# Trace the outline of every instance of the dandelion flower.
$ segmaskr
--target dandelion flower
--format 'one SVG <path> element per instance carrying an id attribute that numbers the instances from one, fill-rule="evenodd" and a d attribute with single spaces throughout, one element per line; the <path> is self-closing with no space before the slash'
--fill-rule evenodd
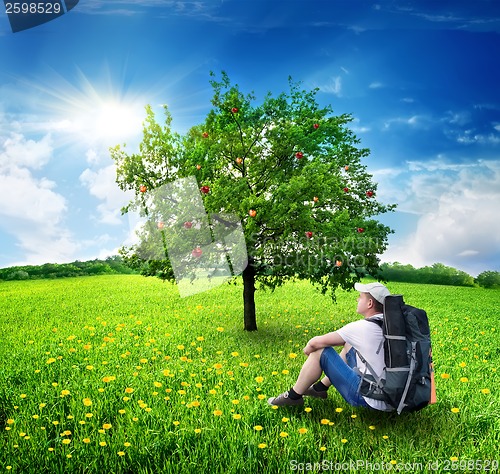
<path id="1" fill-rule="evenodd" d="M 285 369 L 283 371 L 282 369 L 282 373 L 283 375 L 287 375 L 289 374 L 289 370 Z"/>
<path id="2" fill-rule="evenodd" d="M 466 367 L 467 364 L 464 362 L 462 362 L 458 365 L 463 368 Z"/>
<path id="3" fill-rule="evenodd" d="M 241 419 L 241 415 L 239 414 L 233 414 L 233 419 L 237 420 Z"/>
<path id="4" fill-rule="evenodd" d="M 126 387 L 128 388 L 125 388 L 125 393 L 130 394 L 134 392 L 134 389 L 130 387 Z"/>
<path id="5" fill-rule="evenodd" d="M 487 388 L 483 388 L 482 390 L 481 388 L 481 393 L 486 394 L 490 394 L 490 390 Z"/>
<path id="6" fill-rule="evenodd" d="M 14 424 L 14 419 L 8 419 L 7 422 L 7 424 L 12 425 L 10 424 Z"/>
<path id="7" fill-rule="evenodd" d="M 374 430 L 377 428 L 373 425 L 370 425 L 369 428 L 370 430 Z"/>
<path id="8" fill-rule="evenodd" d="M 84 398 L 82 401 L 85 406 L 91 406 L 92 404 L 92 402 L 90 398 Z"/>
<path id="9" fill-rule="evenodd" d="M 453 413 L 457 413 L 461 410 L 459 408 L 453 407 L 455 408 L 451 408 L 451 410 Z"/>
<path id="10" fill-rule="evenodd" d="M 324 425 L 326 425 L 330 423 L 330 420 L 328 419 L 321 419 L 320 423 Z"/>
<path id="11" fill-rule="evenodd" d="M 348 440 L 344 438 L 340 440 L 342 441 L 341 442 L 345 444 L 345 442 L 346 444 Z"/>
<path id="12" fill-rule="evenodd" d="M 108 423 L 104 423 L 106 424 L 103 424 L 103 429 L 105 429 L 106 430 L 111 428 L 112 426 L 112 425 Z"/>
<path id="13" fill-rule="evenodd" d="M 107 445 L 106 441 L 100 441 L 99 444 L 102 448 L 103 447 Z"/>
<path id="14" fill-rule="evenodd" d="M 124 446 L 126 447 L 130 447 L 131 445 L 131 443 L 129 442 L 124 442 Z"/>
<path id="15" fill-rule="evenodd" d="M 201 429 L 200 428 L 196 428 L 195 430 L 194 428 L 194 432 L 197 434 L 201 433 Z"/>
<path id="16" fill-rule="evenodd" d="M 280 432 L 279 436 L 283 438 L 288 437 L 288 433 L 286 432 Z"/>
<path id="17" fill-rule="evenodd" d="M 452 456 L 451 458 L 450 456 L 450 461 L 458 461 L 458 457 L 454 456 Z"/>
<path id="18" fill-rule="evenodd" d="M 123 451 L 119 451 L 116 453 L 120 456 L 125 456 L 125 452 Z"/>
<path id="19" fill-rule="evenodd" d="M 262 383 L 264 379 L 263 377 L 259 376 L 257 377 L 255 377 L 255 381 L 258 383 Z"/>
<path id="20" fill-rule="evenodd" d="M 384 435 L 381 437 L 385 440 L 389 438 L 389 436 L 385 435 Z"/>
<path id="21" fill-rule="evenodd" d="M 234 357 L 238 357 L 239 355 L 239 353 L 237 352 L 231 352 L 231 355 Z"/>
<path id="22" fill-rule="evenodd" d="M 46 362 L 46 364 L 51 364 L 57 361 L 55 360 L 57 359 L 50 357 L 52 358 L 49 358 Z"/>
<path id="23" fill-rule="evenodd" d="M 312 408 L 310 407 L 306 407 L 304 411 L 307 413 L 311 412 L 312 410 Z"/>
<path id="24" fill-rule="evenodd" d="M 260 425 L 256 425 L 255 427 L 254 425 L 254 430 L 258 431 L 262 431 L 263 429 L 264 428 Z"/>
<path id="25" fill-rule="evenodd" d="M 20 398 L 24 399 L 28 396 L 27 395 L 23 393 L 24 394 L 20 394 Z"/>
<path id="26" fill-rule="evenodd" d="M 441 378 L 445 379 L 449 379 L 450 377 L 450 375 L 446 373 L 442 373 L 444 374 L 441 374 Z"/>
<path id="27" fill-rule="evenodd" d="M 237 399 L 233 399 L 235 400 L 232 400 L 232 404 L 236 405 L 240 403 L 241 402 Z"/>
<path id="28" fill-rule="evenodd" d="M 297 354 L 295 353 L 291 353 L 288 355 L 290 356 L 288 357 L 293 359 L 297 357 Z"/>
<path id="29" fill-rule="evenodd" d="M 320 449 L 320 451 L 326 451 L 327 448 L 324 446 L 322 446 L 318 449 Z"/>
<path id="30" fill-rule="evenodd" d="M 218 410 L 214 410 L 213 414 L 216 416 L 221 416 L 223 412 L 222 411 L 217 409 Z"/>
<path id="31" fill-rule="evenodd" d="M 217 331 L 219 332 L 223 332 L 224 330 L 224 328 L 222 327 L 217 327 Z"/>
<path id="32" fill-rule="evenodd" d="M 285 417 L 283 417 L 282 420 L 282 422 L 287 423 L 289 420 L 289 418 Z"/>
<path id="33" fill-rule="evenodd" d="M 344 409 L 339 407 L 334 410 L 338 413 L 341 413 L 343 410 Z"/>
<path id="34" fill-rule="evenodd" d="M 263 449 L 267 447 L 267 444 L 265 443 L 260 443 L 258 446 L 258 448 Z"/>
<path id="35" fill-rule="evenodd" d="M 470 381 L 469 380 L 467 377 L 464 377 L 460 378 L 460 380 L 462 383 L 466 383 Z"/>
<path id="36" fill-rule="evenodd" d="M 62 444 L 66 444 L 66 445 L 71 443 L 71 439 L 67 438 L 66 438 L 62 440 Z"/>
<path id="37" fill-rule="evenodd" d="M 308 429 L 307 431 L 307 428 L 299 428 L 298 430 L 299 434 L 303 434 L 307 433 Z"/>

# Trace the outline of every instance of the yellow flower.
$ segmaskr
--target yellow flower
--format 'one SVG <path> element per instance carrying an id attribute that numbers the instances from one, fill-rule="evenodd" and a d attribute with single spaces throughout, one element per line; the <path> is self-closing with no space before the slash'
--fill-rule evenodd
<path id="1" fill-rule="evenodd" d="M 285 369 L 283 371 L 282 369 L 282 373 L 283 375 L 287 375 L 289 374 L 289 370 Z"/>
<path id="2" fill-rule="evenodd" d="M 62 442 L 62 444 L 69 444 L 71 443 L 71 439 L 65 438 L 67 439 L 63 439 Z"/>
<path id="3" fill-rule="evenodd" d="M 341 413 L 343 410 L 344 409 L 339 407 L 334 410 L 338 413 Z"/>
<path id="4" fill-rule="evenodd" d="M 177 426 L 181 423 L 179 421 L 173 421 L 174 426 Z"/>
<path id="5" fill-rule="evenodd" d="M 114 376 L 107 376 L 102 378 L 102 381 L 106 383 L 116 380 L 116 377 Z"/>
<path id="6" fill-rule="evenodd" d="M 307 413 L 311 412 L 312 410 L 312 408 L 310 407 L 306 407 L 304 411 Z"/>
<path id="7" fill-rule="evenodd" d="M 91 406 L 92 404 L 92 402 L 90 398 L 85 398 L 82 400 L 84 405 L 87 406 Z"/>
<path id="8" fill-rule="evenodd" d="M 461 379 L 460 377 L 460 381 L 464 383 L 466 383 L 470 380 L 466 377 L 462 377 Z"/>
<path id="9" fill-rule="evenodd" d="M 446 373 L 442 373 L 444 374 L 441 374 L 441 378 L 445 379 L 449 379 L 450 377 L 450 375 Z"/>
<path id="10" fill-rule="evenodd" d="M 106 424 L 103 424 L 103 429 L 105 429 L 106 430 L 111 428 L 112 426 L 112 425 L 108 423 L 104 423 Z"/>
<path id="11" fill-rule="evenodd" d="M 254 430 L 258 431 L 262 431 L 263 429 L 264 428 L 260 425 L 256 425 L 255 427 L 254 425 Z"/>
<path id="12" fill-rule="evenodd" d="M 382 438 L 386 440 L 387 439 L 388 439 L 390 438 L 386 435 L 382 436 Z"/>
<path id="13" fill-rule="evenodd" d="M 91 413 L 86 413 L 85 416 L 86 418 L 90 418 L 94 415 Z"/>
<path id="14" fill-rule="evenodd" d="M 10 424 L 14 424 L 14 419 L 8 419 L 7 422 L 7 424 L 12 425 Z"/>
<path id="15" fill-rule="evenodd" d="M 263 449 L 267 447 L 267 444 L 265 443 L 260 443 L 258 446 L 258 448 Z"/>
<path id="16" fill-rule="evenodd" d="M 452 456 L 451 458 L 450 456 L 450 461 L 458 461 L 458 457 L 454 456 Z"/>
<path id="17" fill-rule="evenodd" d="M 94 367 L 91 365 L 87 365 L 86 368 L 88 370 L 93 370 Z"/>
<path id="18" fill-rule="evenodd" d="M 466 367 L 467 364 L 464 362 L 462 362 L 458 365 L 463 368 Z"/>
<path id="19" fill-rule="evenodd" d="M 321 446 L 319 449 L 321 450 L 319 451 L 325 451 L 327 448 L 325 446 Z"/>
<path id="20" fill-rule="evenodd" d="M 241 419 L 241 415 L 239 414 L 233 414 L 233 419 L 237 420 Z"/>
<path id="21" fill-rule="evenodd" d="M 194 432 L 197 434 L 201 433 L 201 429 L 200 428 L 196 428 L 195 430 L 194 428 Z"/>
<path id="22" fill-rule="evenodd" d="M 238 357 L 239 355 L 239 353 L 237 352 L 231 352 L 231 355 L 234 357 Z"/>
<path id="23" fill-rule="evenodd" d="M 240 403 L 241 402 L 237 399 L 233 399 L 235 400 L 232 400 L 232 404 L 236 405 Z"/>
<path id="24" fill-rule="evenodd" d="M 209 389 L 209 394 L 214 395 L 217 393 L 216 390 L 212 389 L 210 391 Z"/>
<path id="25" fill-rule="evenodd" d="M 453 413 L 457 413 L 461 410 L 459 408 L 453 407 L 455 408 L 451 408 L 451 410 Z"/>
<path id="26" fill-rule="evenodd" d="M 481 392 L 484 394 L 490 394 L 490 390 L 488 388 L 484 388 L 480 390 L 482 391 Z"/>
<path id="27" fill-rule="evenodd" d="M 341 440 L 342 443 L 347 443 L 348 440 L 344 438 L 342 439 Z"/>
<path id="28" fill-rule="evenodd" d="M 308 429 L 307 431 L 307 428 L 299 428 L 298 431 L 300 434 L 304 434 L 307 433 Z"/>
<path id="29" fill-rule="evenodd" d="M 107 445 L 106 441 L 100 441 L 99 444 L 102 448 L 103 447 Z"/>
<path id="30" fill-rule="evenodd" d="M 200 406 L 200 402 L 196 400 L 192 402 L 191 405 L 191 406 L 195 407 L 199 407 Z"/>
<path id="31" fill-rule="evenodd" d="M 289 358 L 293 358 L 292 359 L 297 357 L 297 354 L 295 353 L 290 353 L 289 356 Z"/>
<path id="32" fill-rule="evenodd" d="M 284 417 L 281 419 L 283 420 L 281 421 L 285 423 L 289 421 L 289 418 Z"/>
<path id="33" fill-rule="evenodd" d="M 130 394 L 134 392 L 134 389 L 130 387 L 126 387 L 128 388 L 125 388 L 125 393 Z"/>
<path id="34" fill-rule="evenodd" d="M 23 394 L 20 395 L 20 398 L 24 399 L 28 396 L 27 395 L 23 393 Z"/>
<path id="35" fill-rule="evenodd" d="M 221 410 L 217 409 L 218 410 L 214 410 L 213 414 L 216 416 L 221 416 L 223 412 Z"/>
<path id="36" fill-rule="evenodd" d="M 155 387 L 158 388 L 162 387 L 162 383 L 158 382 L 155 381 L 154 384 Z"/>
<path id="37" fill-rule="evenodd" d="M 124 456 L 125 454 L 125 452 L 121 451 L 119 451 L 116 453 L 120 456 Z"/>
<path id="38" fill-rule="evenodd" d="M 321 419 L 320 423 L 324 425 L 326 425 L 330 423 L 330 420 L 328 419 Z"/>
<path id="39" fill-rule="evenodd" d="M 117 413 L 121 414 L 125 414 L 127 412 L 123 409 L 121 409 L 117 411 L 119 412 Z"/>
<path id="40" fill-rule="evenodd" d="M 258 383 L 262 383 L 264 379 L 262 378 L 264 377 L 259 376 L 255 378 L 255 381 Z"/>
<path id="41" fill-rule="evenodd" d="M 217 327 L 217 331 L 222 332 L 224 331 L 224 328 L 222 327 Z"/>
<path id="42" fill-rule="evenodd" d="M 131 443 L 129 442 L 124 442 L 124 446 L 126 447 L 130 447 L 131 445 Z"/>
<path id="43" fill-rule="evenodd" d="M 373 425 L 370 425 L 369 428 L 370 430 L 374 430 L 377 428 Z"/>
<path id="44" fill-rule="evenodd" d="M 46 362 L 47 364 L 51 364 L 57 361 L 55 360 L 57 359 L 50 357 L 52 358 L 49 358 Z"/>
<path id="45" fill-rule="evenodd" d="M 288 437 L 288 433 L 286 432 L 280 432 L 280 437 L 281 437 L 283 438 Z"/>

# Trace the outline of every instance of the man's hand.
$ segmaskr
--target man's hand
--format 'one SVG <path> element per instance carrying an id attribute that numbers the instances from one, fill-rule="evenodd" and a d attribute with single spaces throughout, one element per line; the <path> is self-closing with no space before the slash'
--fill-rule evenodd
<path id="1" fill-rule="evenodd" d="M 345 344 L 345 342 L 340 336 L 337 332 L 332 332 L 321 336 L 316 336 L 310 339 L 304 348 L 303 351 L 305 355 L 309 356 L 311 353 L 323 348 L 331 346 L 340 346 Z"/>

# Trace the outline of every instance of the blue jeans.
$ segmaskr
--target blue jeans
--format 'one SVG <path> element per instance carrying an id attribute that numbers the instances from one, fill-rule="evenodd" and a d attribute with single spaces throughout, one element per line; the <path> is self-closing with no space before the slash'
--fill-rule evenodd
<path id="1" fill-rule="evenodd" d="M 320 358 L 320 365 L 324 373 L 328 377 L 332 384 L 346 401 L 349 405 L 357 407 L 369 407 L 361 395 L 357 392 L 361 377 L 353 369 L 356 365 L 356 355 L 353 347 L 346 355 L 347 365 L 333 347 L 327 347 L 323 351 Z"/>

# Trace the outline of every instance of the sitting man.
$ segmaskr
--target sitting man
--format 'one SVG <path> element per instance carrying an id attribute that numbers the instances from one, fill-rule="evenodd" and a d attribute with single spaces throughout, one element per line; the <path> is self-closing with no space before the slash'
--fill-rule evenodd
<path id="1" fill-rule="evenodd" d="M 364 373 L 366 368 L 363 360 L 357 360 L 355 349 L 360 353 L 369 365 L 373 368 L 377 375 L 381 376 L 385 367 L 384 354 L 382 347 L 383 335 L 381 327 L 377 324 L 370 323 L 367 319 L 383 319 L 383 303 L 386 296 L 390 294 L 389 290 L 381 283 L 374 283 L 364 284 L 356 283 L 354 287 L 360 292 L 357 302 L 357 312 L 365 318 L 349 323 L 336 331 L 311 338 L 303 350 L 307 357 L 295 384 L 290 390 L 268 400 L 269 405 L 285 406 L 304 405 L 303 395 L 326 399 L 329 386 L 333 384 L 348 404 L 357 407 L 366 407 L 383 411 L 392 411 L 391 407 L 383 401 L 377 400 L 362 396 L 358 393 L 361 377 L 360 373 Z M 340 356 L 332 346 L 343 346 Z M 325 376 L 321 381 L 317 381 L 324 371 Z"/>

